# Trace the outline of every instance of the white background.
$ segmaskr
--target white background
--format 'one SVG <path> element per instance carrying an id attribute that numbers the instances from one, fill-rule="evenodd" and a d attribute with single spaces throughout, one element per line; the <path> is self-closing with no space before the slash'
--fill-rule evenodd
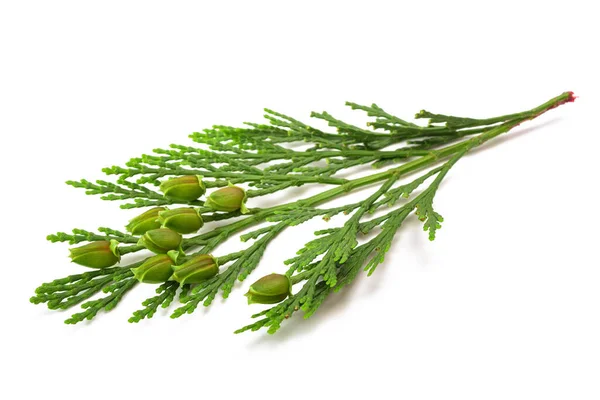
<path id="1" fill-rule="evenodd" d="M 600 399 L 600 265 L 598 261 L 597 158 L 599 138 L 598 19 L 590 1 L 440 2 L 264 2 L 3 1 L 0 6 L 0 114 L 2 242 L 1 398 L 90 399 L 125 398 L 304 398 L 503 399 Z M 401 230 L 385 262 L 370 279 L 362 275 L 353 287 L 330 298 L 310 321 L 295 317 L 274 337 L 263 332 L 232 335 L 260 306 L 247 307 L 243 294 L 253 280 L 267 273 L 285 271 L 282 263 L 323 224 L 320 220 L 286 231 L 270 247 L 259 269 L 233 292 L 229 300 L 175 321 L 165 311 L 137 325 L 127 323 L 127 318 L 153 290 L 151 286 L 137 287 L 112 313 L 99 315 L 93 323 L 68 326 L 61 322 L 71 314 L 52 312 L 27 302 L 38 284 L 82 270 L 67 261 L 67 245 L 46 243 L 46 234 L 75 228 L 120 227 L 134 214 L 63 184 L 66 179 L 102 178 L 101 169 L 171 143 L 191 143 L 186 135 L 212 125 L 259 121 L 265 106 L 305 119 L 311 110 L 329 112 L 362 123 L 361 115 L 346 111 L 343 102 L 376 103 L 407 119 L 422 108 L 443 113 L 483 117 L 529 109 L 568 89 L 581 97 L 531 122 L 458 162 L 441 188 L 435 204 L 447 221 L 432 244 L 414 220 Z"/>

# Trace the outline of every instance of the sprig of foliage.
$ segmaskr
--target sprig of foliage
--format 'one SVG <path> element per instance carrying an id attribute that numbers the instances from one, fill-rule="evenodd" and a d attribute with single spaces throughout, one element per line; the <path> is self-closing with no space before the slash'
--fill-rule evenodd
<path id="1" fill-rule="evenodd" d="M 341 228 L 332 230 L 328 234 L 308 243 L 298 252 L 298 256 L 285 262 L 292 265 L 288 271 L 294 283 L 306 281 L 299 291 L 281 303 L 265 312 L 253 315 L 254 318 L 265 316 L 259 321 L 239 329 L 236 333 L 268 327 L 268 333 L 275 333 L 280 327 L 282 322 L 300 309 L 305 312 L 305 318 L 312 316 L 330 293 L 352 283 L 362 266 L 366 264 L 364 268 L 370 276 L 377 266 L 384 261 L 385 254 L 390 248 L 395 234 L 409 214 L 416 209 L 419 216 L 419 205 L 424 204 L 436 214 L 433 210 L 433 199 L 441 182 L 449 170 L 465 152 L 456 155 L 442 166 L 399 188 L 403 193 L 412 192 L 427 179 L 436 174 L 436 178 L 429 187 L 409 202 L 382 217 L 377 219 L 377 225 L 360 224 L 360 221 L 371 207 L 376 204 L 375 201 L 387 193 L 395 178 L 393 177 L 382 185 L 380 189 L 367 199 Z M 382 227 L 380 233 L 368 242 L 358 247 L 358 233 L 367 233 L 376 226 Z M 320 261 L 315 262 L 316 257 L 325 254 Z M 295 271 L 304 271 L 294 276 Z M 424 226 L 429 229 L 427 220 Z M 439 224 L 434 229 L 439 229 Z"/>
<path id="2" fill-rule="evenodd" d="M 210 305 L 221 289 L 223 298 L 228 298 L 234 285 L 236 280 L 242 281 L 256 268 L 264 253 L 269 242 L 275 238 L 285 227 L 285 222 L 270 226 L 268 229 L 262 229 L 260 233 L 254 234 L 259 237 L 250 247 L 246 249 L 234 263 L 222 272 L 210 279 L 198 285 L 192 289 L 190 294 L 183 300 L 185 304 L 181 307 L 175 310 L 170 318 L 178 318 L 186 313 L 191 314 L 195 310 L 201 301 L 205 307 Z"/>
<path id="3" fill-rule="evenodd" d="M 344 122 L 325 112 L 310 114 L 314 118 L 326 121 L 337 133 L 325 132 L 281 113 L 265 108 L 265 117 L 269 124 L 247 123 L 246 129 L 219 125 L 191 135 L 192 140 L 202 145 L 207 145 L 210 149 L 174 144 L 168 149 L 154 149 L 155 156 L 146 154 L 128 160 L 125 167 L 115 166 L 103 169 L 106 174 L 119 176 L 116 183 L 100 180 L 94 183 L 84 180 L 66 182 L 73 186 L 86 189 L 88 195 L 100 194 L 104 200 L 133 200 L 133 203 L 123 203 L 122 208 L 130 208 L 176 204 L 202 205 L 197 202 L 182 203 L 168 199 L 145 185 L 159 185 L 161 179 L 171 176 L 192 175 L 203 175 L 207 188 L 222 187 L 229 183 L 245 183 L 258 189 L 251 192 L 251 197 L 266 195 L 295 186 L 311 183 L 338 185 L 346 183 L 344 179 L 334 177 L 337 172 L 367 163 L 377 167 L 425 155 L 432 149 L 454 142 L 462 138 L 490 131 L 502 123 L 521 121 L 537 116 L 543 108 L 537 108 L 526 112 L 485 119 L 459 118 L 421 111 L 416 118 L 431 118 L 429 125 L 422 127 L 394 116 L 376 105 L 364 106 L 354 103 L 346 103 L 351 109 L 364 111 L 375 120 L 366 123 L 368 127 L 376 129 L 363 129 Z M 281 144 L 305 141 L 316 145 L 308 151 L 298 151 L 287 148 Z M 322 160 L 328 160 L 328 166 L 316 166 L 312 165 Z M 391 145 L 401 145 L 394 150 L 381 150 Z M 259 166 L 271 163 L 263 168 Z M 136 178 L 135 183 L 129 178 Z"/>
<path id="4" fill-rule="evenodd" d="M 109 228 L 101 227 L 97 230 L 103 234 L 103 235 L 81 229 L 73 229 L 71 234 L 63 232 L 58 232 L 47 236 L 47 240 L 53 243 L 60 242 L 67 242 L 70 244 L 75 244 L 88 241 L 116 240 L 122 243 L 137 243 L 140 238 Z"/>
<path id="5" fill-rule="evenodd" d="M 60 309 L 64 310 L 72 307 L 90 298 L 100 292 L 111 293 L 106 297 L 81 304 L 85 311 L 73 315 L 64 323 L 71 324 L 94 318 L 98 312 L 102 310 L 108 311 L 114 308 L 122 298 L 137 282 L 132 276 L 131 268 L 113 267 L 72 275 L 43 284 L 35 290 L 35 295 L 29 299 L 34 304 L 46 303 L 48 308 L 54 310 Z M 141 263 L 136 263 L 128 267 L 135 267 Z"/>
<path id="6" fill-rule="evenodd" d="M 251 286 L 249 301 L 279 303 L 252 316 L 258 320 L 236 332 L 266 328 L 269 333 L 275 333 L 285 320 L 300 310 L 308 319 L 330 295 L 353 283 L 362 269 L 369 275 L 382 263 L 404 221 L 414 212 L 421 221 L 430 239 L 434 239 L 443 219 L 433 205 L 440 183 L 458 160 L 470 150 L 555 107 L 574 100 L 572 92 L 566 92 L 531 110 L 487 119 L 458 117 L 421 111 L 415 117 L 430 120 L 424 127 L 397 117 L 374 104 L 368 106 L 347 102 L 351 109 L 365 112 L 371 119 L 365 128 L 347 123 L 326 112 L 313 112 L 311 116 L 327 124 L 328 130 L 319 129 L 281 113 L 265 108 L 266 123 L 246 123 L 244 127 L 214 126 L 191 135 L 194 146 L 176 144 L 131 159 L 123 166 L 111 166 L 102 171 L 116 179 L 91 182 L 84 179 L 66 183 L 109 201 L 123 201 L 121 208 L 166 207 L 181 205 L 195 210 L 190 218 L 214 225 L 180 239 L 168 254 L 159 257 L 169 274 L 199 257 L 212 268 L 210 274 L 199 281 L 180 283 L 176 274 L 160 281 L 155 295 L 145 300 L 128 321 L 136 322 L 153 317 L 159 308 L 168 308 L 176 299 L 181 303 L 171 314 L 172 319 L 195 312 L 199 305 L 209 306 L 219 293 L 227 299 L 237 282 L 245 280 L 259 265 L 268 246 L 284 230 L 319 216 L 326 221 L 344 214 L 347 219 L 341 226 L 316 231 L 317 238 L 306 243 L 295 256 L 286 261 L 287 273 L 271 280 L 286 291 L 285 278 L 296 291 L 279 293 L 277 299 L 259 293 L 257 282 Z M 67 276 L 41 285 L 30 300 L 36 304 L 45 303 L 51 309 L 67 309 L 80 304 L 83 309 L 64 321 L 70 324 L 92 319 L 100 312 L 113 309 L 128 292 L 145 279 L 137 270 L 149 266 L 156 256 L 149 255 L 140 262 L 126 263 L 127 254 L 153 249 L 165 253 L 145 232 L 135 234 L 104 227 L 95 232 L 80 229 L 48 235 L 49 242 L 90 243 L 89 251 L 101 253 L 103 262 L 121 260 L 121 266 L 111 266 Z M 260 209 L 256 198 L 308 184 L 319 184 L 329 186 L 319 194 Z M 167 195 L 162 184 L 172 178 L 181 178 L 188 182 L 191 177 L 201 187 L 210 190 L 205 199 L 200 199 L 201 194 L 187 199 Z M 380 186 L 359 201 L 328 208 L 320 205 L 349 193 L 375 184 Z M 249 245 L 245 250 L 216 257 L 207 256 L 237 234 Z M 354 180 L 338 175 L 364 165 L 389 168 Z M 235 207 L 218 205 L 215 196 L 222 190 L 243 194 Z M 85 264 L 88 260 L 75 257 L 89 250 L 79 248 L 71 253 L 73 261 Z M 420 170 L 425 171 L 410 182 L 398 182 L 406 176 Z M 297 150 L 288 145 L 297 142 L 310 143 L 309 149 Z M 248 190 L 231 187 L 243 184 Z M 150 223 L 160 222 L 166 230 L 161 217 Z"/>

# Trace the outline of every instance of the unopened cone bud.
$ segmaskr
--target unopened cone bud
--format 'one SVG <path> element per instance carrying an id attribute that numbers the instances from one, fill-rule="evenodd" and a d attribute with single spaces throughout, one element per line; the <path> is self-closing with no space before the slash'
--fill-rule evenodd
<path id="1" fill-rule="evenodd" d="M 192 233 L 198 231 L 203 225 L 203 220 L 195 208 L 178 208 L 177 209 L 161 211 L 159 214 L 159 220 L 163 227 L 168 228 L 179 233 L 184 234 Z"/>
<path id="2" fill-rule="evenodd" d="M 194 201 L 204 194 L 206 189 L 200 177 L 195 175 L 186 175 L 166 180 L 161 183 L 160 188 L 164 195 L 170 199 L 185 202 Z"/>
<path id="3" fill-rule="evenodd" d="M 172 258 L 166 254 L 159 254 L 149 258 L 143 263 L 139 267 L 131 268 L 131 270 L 137 280 L 143 283 L 162 283 L 168 281 L 173 272 L 172 268 L 173 262 Z"/>
<path id="4" fill-rule="evenodd" d="M 92 268 L 106 268 L 114 265 L 121 259 L 117 248 L 118 242 L 114 241 L 97 241 L 78 247 L 69 249 L 71 261 L 80 265 Z"/>
<path id="5" fill-rule="evenodd" d="M 286 299 L 291 293 L 291 282 L 288 276 L 274 273 L 263 277 L 251 285 L 249 290 L 245 296 L 248 297 L 248 304 L 258 303 L 259 304 L 273 304 L 278 303 Z"/>
<path id="6" fill-rule="evenodd" d="M 180 247 L 182 240 L 182 236 L 178 233 L 172 230 L 165 228 L 161 228 L 147 231 L 139 240 L 138 244 L 142 245 L 152 252 L 161 254 L 162 253 L 166 253 L 171 250 L 175 250 Z"/>
<path id="7" fill-rule="evenodd" d="M 134 235 L 142 235 L 150 230 L 156 229 L 161 227 L 161 223 L 158 221 L 159 213 L 166 210 L 164 207 L 155 207 L 145 212 L 130 220 L 129 224 L 125 228 Z"/>
<path id="8" fill-rule="evenodd" d="M 209 255 L 204 254 L 195 256 L 181 265 L 177 265 L 173 267 L 174 272 L 171 279 L 176 281 L 183 285 L 184 284 L 189 284 L 200 283 L 214 276 L 218 273 L 219 269 L 216 259 Z"/>
<path id="9" fill-rule="evenodd" d="M 241 210 L 243 214 L 246 210 L 245 204 L 246 196 L 244 189 L 236 186 L 226 186 L 211 193 L 206 201 L 205 206 L 214 210 L 215 211 L 220 211 L 231 212 Z"/>

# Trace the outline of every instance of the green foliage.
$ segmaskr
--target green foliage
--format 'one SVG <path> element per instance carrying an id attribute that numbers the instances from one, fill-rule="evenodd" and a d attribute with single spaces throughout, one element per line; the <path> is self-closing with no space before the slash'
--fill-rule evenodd
<path id="1" fill-rule="evenodd" d="M 126 292 L 132 288 L 138 281 L 132 278 L 132 273 L 129 268 L 117 267 L 111 267 L 78 274 L 72 275 L 43 284 L 35 290 L 36 295 L 30 298 L 30 302 L 35 304 L 46 303 L 49 309 L 68 309 L 86 300 L 100 292 L 111 293 L 106 297 L 96 300 L 81 304 L 85 311 L 73 315 L 64 323 L 71 324 L 94 318 L 98 312 L 102 310 L 108 311 L 116 306 Z"/>
<path id="2" fill-rule="evenodd" d="M 168 281 L 160 285 L 156 290 L 157 296 L 155 296 L 145 300 L 142 304 L 145 308 L 135 311 L 128 321 L 131 323 L 136 323 L 146 318 L 152 318 L 159 306 L 167 309 L 175 297 L 176 292 L 179 286 L 177 282 Z"/>
<path id="3" fill-rule="evenodd" d="M 87 320 L 93 319 L 100 310 L 109 311 L 115 308 L 125 294 L 127 292 L 133 288 L 138 282 L 135 278 L 125 278 L 106 286 L 103 291 L 110 294 L 102 298 L 84 303 L 81 306 L 85 311 L 73 314 L 71 317 L 65 320 L 65 324 L 75 324 Z"/>
<path id="4" fill-rule="evenodd" d="M 46 239 L 52 242 L 67 242 L 70 244 L 75 244 L 83 242 L 104 241 L 116 240 L 121 243 L 137 243 L 140 238 L 119 231 L 104 227 L 97 228 L 103 235 L 81 229 L 73 229 L 71 234 L 63 232 L 58 232 L 55 234 L 49 234 Z"/>
<path id="5" fill-rule="evenodd" d="M 381 186 L 379 190 L 365 200 L 343 227 L 332 230 L 325 235 L 308 243 L 298 252 L 298 256 L 285 262 L 292 265 L 288 271 L 295 282 L 306 281 L 301 290 L 283 302 L 267 311 L 256 316 L 265 316 L 261 320 L 240 329 L 236 333 L 263 328 L 267 328 L 269 333 L 275 333 L 280 327 L 282 322 L 300 309 L 304 311 L 306 319 L 312 316 L 330 293 L 352 283 L 362 266 L 371 275 L 379 264 L 383 263 L 386 254 L 390 249 L 395 234 L 409 214 L 423 203 L 430 207 L 438 187 L 447 172 L 464 153 L 458 154 L 442 166 L 431 171 L 411 182 L 395 189 L 396 193 L 404 193 L 406 198 L 427 179 L 437 174 L 436 178 L 428 187 L 412 200 L 381 217 L 367 222 L 362 227 L 360 221 L 366 211 L 384 204 L 384 202 L 375 203 L 377 199 L 390 193 L 390 188 L 398 176 L 393 176 Z M 358 243 L 357 234 L 373 229 L 376 225 L 380 227 L 380 233 L 366 243 L 356 247 Z M 317 256 L 324 254 L 320 261 L 315 261 Z M 300 274 L 293 276 L 293 272 L 303 270 Z M 392 196 L 397 200 L 399 196 L 394 193 Z M 298 275 L 303 275 L 299 280 Z"/>
<path id="6" fill-rule="evenodd" d="M 131 159 L 122 166 L 114 166 L 103 169 L 114 181 L 80 179 L 66 183 L 102 199 L 120 202 L 121 209 L 185 204 L 189 213 L 197 213 L 205 224 L 199 232 L 184 237 L 177 249 L 168 254 L 174 258 L 174 270 L 195 256 L 213 261 L 212 253 L 237 233 L 248 246 L 244 250 L 215 257 L 216 263 L 210 273 L 183 285 L 171 280 L 163 281 L 170 271 L 153 280 L 160 281 L 155 295 L 145 300 L 128 321 L 136 323 L 154 316 L 159 307 L 167 308 L 176 300 L 180 303 L 171 314 L 172 319 L 193 313 L 199 305 L 210 306 L 219 293 L 227 299 L 238 281 L 243 281 L 258 267 L 269 244 L 284 230 L 317 217 L 327 220 L 345 218 L 341 225 L 315 231 L 317 237 L 302 246 L 294 256 L 285 261 L 287 276 L 292 285 L 292 294 L 279 303 L 253 315 L 255 322 L 235 332 L 264 329 L 274 334 L 286 319 L 301 311 L 306 319 L 313 315 L 330 295 L 351 284 L 364 269 L 369 276 L 383 263 L 398 230 L 414 212 L 423 223 L 423 227 L 432 241 L 443 220 L 433 205 L 440 183 L 458 160 L 470 150 L 549 110 L 574 99 L 572 92 L 567 92 L 529 111 L 485 119 L 457 117 L 422 111 L 415 117 L 429 119 L 428 124 L 423 126 L 398 118 L 375 104 L 368 106 L 348 102 L 346 106 L 364 113 L 371 118 L 364 128 L 347 123 L 326 112 L 311 113 L 326 129 L 320 129 L 276 111 L 265 109 L 265 123 L 245 123 L 242 128 L 219 125 L 189 135 L 196 145 L 174 144 Z M 48 241 L 75 244 L 84 242 L 113 241 L 121 258 L 120 266 L 90 270 L 45 283 L 38 287 L 30 301 L 35 304 L 45 303 L 49 309 L 68 309 L 81 303 L 82 310 L 65 321 L 68 325 L 92 319 L 100 312 L 112 310 L 138 282 L 132 271 L 148 259 L 128 264 L 127 255 L 147 250 L 138 243 L 141 237 L 110 228 L 99 228 L 98 233 L 80 229 L 48 235 Z M 319 194 L 260 209 L 259 198 L 308 184 L 327 185 Z M 233 184 L 244 189 L 248 208 L 215 206 L 215 198 Z M 333 207 L 320 207 L 324 203 L 358 189 L 375 185 L 379 187 L 358 201 Z M 193 180 L 202 190 L 186 196 L 161 193 L 174 183 Z M 362 166 L 386 169 L 353 180 L 343 176 Z M 398 182 L 416 171 L 424 171 L 410 182 Z M 167 185 L 162 182 L 179 177 Z M 185 234 L 195 228 L 181 230 Z M 303 142 L 310 147 L 298 147 Z"/>

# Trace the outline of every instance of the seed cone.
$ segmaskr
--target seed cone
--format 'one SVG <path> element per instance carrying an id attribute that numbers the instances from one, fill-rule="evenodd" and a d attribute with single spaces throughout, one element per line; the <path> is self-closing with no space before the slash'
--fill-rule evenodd
<path id="1" fill-rule="evenodd" d="M 143 283 L 153 283 L 153 284 L 166 282 L 171 276 L 173 272 L 172 268 L 173 260 L 170 255 L 164 254 L 159 254 L 151 257 L 138 267 L 131 269 L 136 279 Z"/>
<path id="2" fill-rule="evenodd" d="M 244 214 L 247 210 L 245 206 L 246 196 L 245 190 L 236 186 L 227 186 L 229 187 L 224 187 L 215 191 L 210 194 L 205 204 L 205 207 L 209 207 L 215 211 L 220 211 L 231 212 L 241 210 Z"/>
<path id="3" fill-rule="evenodd" d="M 216 275 L 219 270 L 218 264 L 216 259 L 210 255 L 203 254 L 195 256 L 181 265 L 177 265 L 173 267 L 174 272 L 171 279 L 176 281 L 183 285 L 184 284 L 189 284 L 200 283 Z"/>
<path id="4" fill-rule="evenodd" d="M 152 252 L 160 254 L 164 254 L 171 250 L 175 250 L 180 247 L 182 240 L 182 236 L 178 233 L 170 229 L 163 228 L 147 231 L 139 240 L 138 244 L 142 245 Z"/>
<path id="5" fill-rule="evenodd" d="M 161 224 L 158 220 L 160 212 L 167 210 L 163 207 L 155 207 L 145 212 L 130 220 L 128 225 L 125 227 L 128 231 L 135 235 L 144 235 L 147 231 L 160 228 Z"/>
<path id="6" fill-rule="evenodd" d="M 291 281 L 287 275 L 277 274 L 274 273 L 263 277 L 251 285 L 249 290 L 245 295 L 248 299 L 248 304 L 273 304 L 278 303 L 286 299 L 291 293 Z"/>
<path id="7" fill-rule="evenodd" d="M 175 200 L 185 202 L 194 201 L 204 194 L 206 189 L 202 181 L 200 176 L 190 175 L 186 175 L 167 180 L 162 182 L 160 186 L 160 189 L 166 197 Z"/>
<path id="8" fill-rule="evenodd" d="M 114 265 L 121 259 L 117 248 L 118 242 L 113 240 L 114 241 L 97 241 L 75 248 L 69 249 L 72 262 L 91 268 L 106 268 Z"/>
<path id="9" fill-rule="evenodd" d="M 161 211 L 159 214 L 159 220 L 163 227 L 168 228 L 178 233 L 185 234 L 196 232 L 203 226 L 203 221 L 201 217 L 194 208 L 177 208 L 177 209 Z"/>

